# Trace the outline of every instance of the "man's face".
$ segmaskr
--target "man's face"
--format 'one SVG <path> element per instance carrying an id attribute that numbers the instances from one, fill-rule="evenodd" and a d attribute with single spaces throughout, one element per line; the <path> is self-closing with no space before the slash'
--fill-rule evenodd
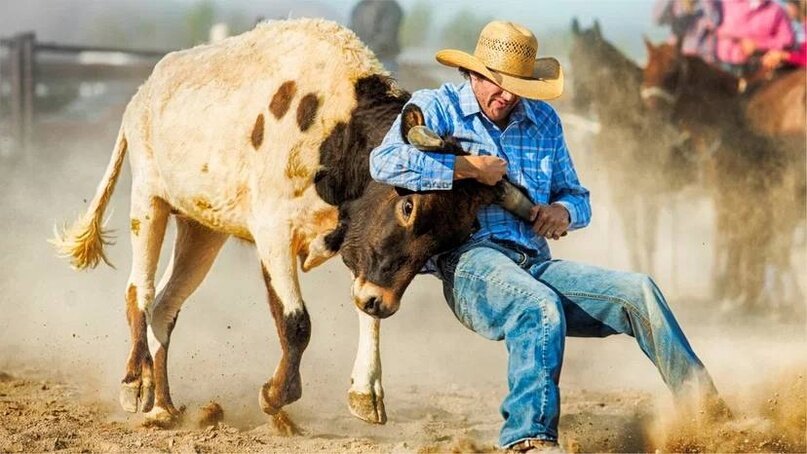
<path id="1" fill-rule="evenodd" d="M 489 119 L 496 123 L 502 122 L 506 120 L 518 101 L 519 97 L 503 89 L 485 77 L 475 73 L 471 73 L 470 76 L 471 87 L 482 110 Z"/>

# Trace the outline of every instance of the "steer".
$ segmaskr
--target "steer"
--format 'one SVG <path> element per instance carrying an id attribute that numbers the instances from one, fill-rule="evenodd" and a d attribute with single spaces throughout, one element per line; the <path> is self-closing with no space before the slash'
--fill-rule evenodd
<path id="1" fill-rule="evenodd" d="M 282 407 L 301 398 L 300 360 L 310 338 L 310 321 L 299 289 L 297 259 L 305 272 L 340 251 L 354 277 L 353 292 L 360 319 L 360 338 L 348 404 L 355 416 L 370 422 L 385 423 L 378 343 L 379 319 L 395 313 L 405 289 L 430 256 L 460 244 L 473 230 L 476 211 L 481 205 L 496 202 L 523 217 L 529 216 L 530 201 L 510 184 L 491 187 L 468 181 L 457 183 L 453 191 L 414 194 L 371 181 L 368 154 L 380 143 L 409 98 L 388 76 L 375 57 L 352 32 L 330 21 L 304 19 L 264 23 L 244 34 L 224 41 L 166 55 L 127 106 L 111 160 L 86 213 L 54 240 L 62 254 L 71 258 L 74 268 L 83 269 L 108 261 L 103 251 L 110 235 L 103 228 L 103 216 L 128 150 L 132 176 L 131 215 L 132 268 L 125 295 L 131 345 L 119 399 L 125 411 L 146 413 L 147 421 L 168 426 L 180 415 L 170 398 L 167 369 L 168 347 L 180 308 L 205 277 L 222 245 L 231 236 L 255 243 L 283 352 L 278 367 L 258 393 L 262 410 L 282 422 Z M 425 129 L 421 111 L 409 105 L 402 114 L 401 133 L 421 149 L 463 153 L 455 139 L 442 139 Z M 168 216 L 174 215 L 178 231 L 170 264 L 155 292 L 154 278 Z M 156 351 L 150 351 L 148 338 L 153 338 Z"/>

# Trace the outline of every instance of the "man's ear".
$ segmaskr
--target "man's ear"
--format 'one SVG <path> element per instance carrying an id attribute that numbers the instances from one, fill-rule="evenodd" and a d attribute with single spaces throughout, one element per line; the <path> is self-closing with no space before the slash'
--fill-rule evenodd
<path id="1" fill-rule="evenodd" d="M 407 136 L 411 127 L 425 125 L 425 120 L 421 109 L 417 105 L 410 103 L 405 106 L 401 115 L 401 136 L 406 143 L 409 143 Z"/>

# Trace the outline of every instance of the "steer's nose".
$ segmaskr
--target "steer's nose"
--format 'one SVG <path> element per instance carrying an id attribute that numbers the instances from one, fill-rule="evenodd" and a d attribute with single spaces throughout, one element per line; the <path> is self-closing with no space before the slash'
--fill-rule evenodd
<path id="1" fill-rule="evenodd" d="M 362 310 L 369 315 L 378 317 L 378 313 L 381 305 L 380 299 L 374 296 L 370 296 L 364 303 Z"/>

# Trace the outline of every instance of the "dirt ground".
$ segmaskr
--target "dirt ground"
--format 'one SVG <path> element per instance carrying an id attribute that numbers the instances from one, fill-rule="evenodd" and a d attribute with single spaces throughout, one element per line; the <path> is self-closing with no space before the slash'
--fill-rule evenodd
<path id="1" fill-rule="evenodd" d="M 289 436 L 281 435 L 271 422 L 248 424 L 228 418 L 226 405 L 221 420 L 202 409 L 188 409 L 179 428 L 170 430 L 143 427 L 138 417 L 122 417 L 111 401 L 102 401 L 85 396 L 75 383 L 52 381 L 33 370 L 21 377 L 0 372 L 0 452 L 62 451 L 67 452 L 312 452 L 492 452 L 497 450 L 493 442 L 499 422 L 495 411 L 496 393 L 453 387 L 448 391 L 438 393 L 411 388 L 394 400 L 402 407 L 392 411 L 388 426 L 368 426 L 352 418 L 346 410 L 332 414 L 298 414 L 291 409 L 291 416 L 300 426 L 301 434 Z M 649 394 L 627 389 L 608 392 L 573 390 L 565 394 L 560 430 L 562 447 L 572 452 L 805 452 L 805 384 L 803 372 L 786 377 L 787 383 L 780 382 L 770 398 L 734 405 L 735 419 L 723 422 L 706 422 L 698 414 L 693 417 L 661 415 L 658 405 Z"/>

